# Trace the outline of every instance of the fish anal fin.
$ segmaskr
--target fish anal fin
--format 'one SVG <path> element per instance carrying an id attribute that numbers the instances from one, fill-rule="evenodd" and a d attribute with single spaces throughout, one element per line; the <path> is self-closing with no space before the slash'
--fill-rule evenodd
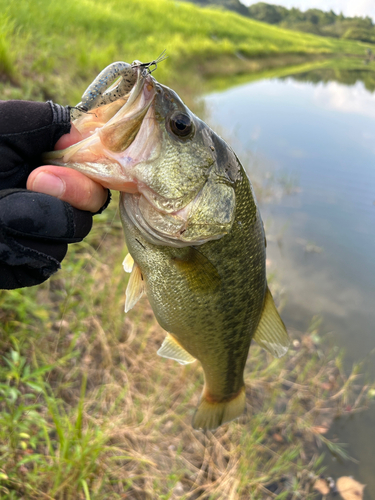
<path id="1" fill-rule="evenodd" d="M 125 272 L 130 273 L 131 273 L 134 265 L 134 260 L 130 254 L 129 252 L 125 257 L 123 262 L 122 264 Z"/>
<path id="2" fill-rule="evenodd" d="M 187 352 L 169 333 L 167 335 L 157 353 L 159 356 L 175 360 L 181 364 L 188 364 L 194 362 L 196 359 Z"/>
<path id="3" fill-rule="evenodd" d="M 285 326 L 277 310 L 271 293 L 267 287 L 263 310 L 258 326 L 253 338 L 259 345 L 268 351 L 274 356 L 279 358 L 286 354 L 290 344 L 290 340 Z"/>
<path id="4" fill-rule="evenodd" d="M 213 430 L 223 424 L 241 416 L 245 409 L 246 397 L 245 386 L 242 386 L 241 388 L 235 396 L 227 400 L 221 401 L 214 401 L 205 395 L 206 390 L 204 390 L 198 407 L 193 418 L 192 426 L 196 429 Z"/>
<path id="5" fill-rule="evenodd" d="M 129 279 L 126 291 L 125 310 L 126 314 L 130 309 L 132 309 L 145 292 L 145 288 L 142 273 L 140 268 L 138 264 L 134 263 Z"/>

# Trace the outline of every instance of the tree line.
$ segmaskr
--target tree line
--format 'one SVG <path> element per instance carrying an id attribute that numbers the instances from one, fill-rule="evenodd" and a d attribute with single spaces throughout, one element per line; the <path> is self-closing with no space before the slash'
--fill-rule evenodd
<path id="1" fill-rule="evenodd" d="M 281 6 L 260 2 L 247 7 L 238 0 L 188 0 L 194 3 L 204 6 L 218 6 L 222 8 L 238 12 L 240 14 L 253 19 L 285 28 L 300 31 L 312 33 L 317 35 L 356 40 L 366 42 L 375 43 L 375 27 L 372 20 L 369 16 L 363 17 L 345 17 L 342 13 L 337 14 L 331 10 L 327 12 L 319 9 L 309 9 L 303 12 L 297 8 L 293 8 L 289 9 Z"/>
<path id="2" fill-rule="evenodd" d="M 342 13 L 336 14 L 332 10 L 327 12 L 317 9 L 309 9 L 303 12 L 297 8 L 286 9 L 285 7 L 259 2 L 248 7 L 248 15 L 254 19 L 285 28 L 308 32 L 322 36 L 327 36 L 348 39 L 353 39 L 371 43 L 375 43 L 375 27 L 372 20 L 369 16 L 363 17 L 345 17 Z"/>

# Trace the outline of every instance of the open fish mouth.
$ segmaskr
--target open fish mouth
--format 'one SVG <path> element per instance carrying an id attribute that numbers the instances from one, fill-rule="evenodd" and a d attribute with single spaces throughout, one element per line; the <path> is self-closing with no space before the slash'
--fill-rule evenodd
<path id="1" fill-rule="evenodd" d="M 128 217 L 151 244 L 179 247 L 203 244 L 208 241 L 221 238 L 230 231 L 234 220 L 235 198 L 232 180 L 224 174 L 218 172 L 215 166 L 215 150 L 207 130 L 207 126 L 193 115 L 172 90 L 160 84 L 144 68 L 138 67 L 136 81 L 130 92 L 111 103 L 95 108 L 72 122 L 85 139 L 65 149 L 43 155 L 46 162 L 75 169 L 107 188 L 122 192 L 120 204 L 122 217 Z"/>
<path id="2" fill-rule="evenodd" d="M 137 68 L 137 79 L 131 91 L 114 102 L 95 109 L 80 117 L 73 122 L 75 126 L 83 136 L 83 140 L 65 149 L 46 153 L 43 158 L 46 163 L 73 168 L 108 188 L 131 193 L 138 191 L 138 183 L 132 174 L 132 166 L 147 158 L 151 152 L 148 146 L 151 136 L 157 129 L 150 124 L 154 121 L 146 118 L 147 114 L 152 112 L 152 105 L 156 92 L 154 79 L 144 68 Z M 158 141 L 152 141 L 153 145 Z"/>

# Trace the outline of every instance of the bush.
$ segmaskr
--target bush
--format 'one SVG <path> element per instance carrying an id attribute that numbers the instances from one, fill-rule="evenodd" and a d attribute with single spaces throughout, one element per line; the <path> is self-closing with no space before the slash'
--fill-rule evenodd
<path id="1" fill-rule="evenodd" d="M 342 38 L 344 39 L 359 40 L 365 42 L 375 43 L 375 33 L 367 29 L 361 28 L 357 28 L 353 27 L 355 28 L 350 28 L 343 34 Z"/>

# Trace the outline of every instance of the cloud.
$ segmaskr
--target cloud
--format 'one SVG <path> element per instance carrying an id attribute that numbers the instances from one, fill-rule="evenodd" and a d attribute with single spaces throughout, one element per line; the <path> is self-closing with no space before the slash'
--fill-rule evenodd
<path id="1" fill-rule="evenodd" d="M 317 85 L 314 91 L 314 100 L 319 106 L 336 110 L 345 113 L 351 113 L 375 118 L 375 93 L 371 93 L 366 90 L 362 82 L 358 82 L 354 85 L 349 87 L 340 84 L 336 82 L 330 82 L 324 85 L 323 84 Z"/>
<path id="2" fill-rule="evenodd" d="M 255 125 L 252 130 L 250 136 L 251 140 L 255 142 L 259 140 L 261 133 L 261 128 L 259 125 Z"/>
<path id="3" fill-rule="evenodd" d="M 284 6 L 288 8 L 296 7 L 303 11 L 312 8 L 317 8 L 326 11 L 333 10 L 337 15 L 341 12 L 346 16 L 369 16 L 373 19 L 375 19 L 375 4 L 373 0 L 277 0 L 270 2 L 275 4 Z M 246 5 L 250 5 L 258 2 L 258 0 L 241 0 Z"/>

